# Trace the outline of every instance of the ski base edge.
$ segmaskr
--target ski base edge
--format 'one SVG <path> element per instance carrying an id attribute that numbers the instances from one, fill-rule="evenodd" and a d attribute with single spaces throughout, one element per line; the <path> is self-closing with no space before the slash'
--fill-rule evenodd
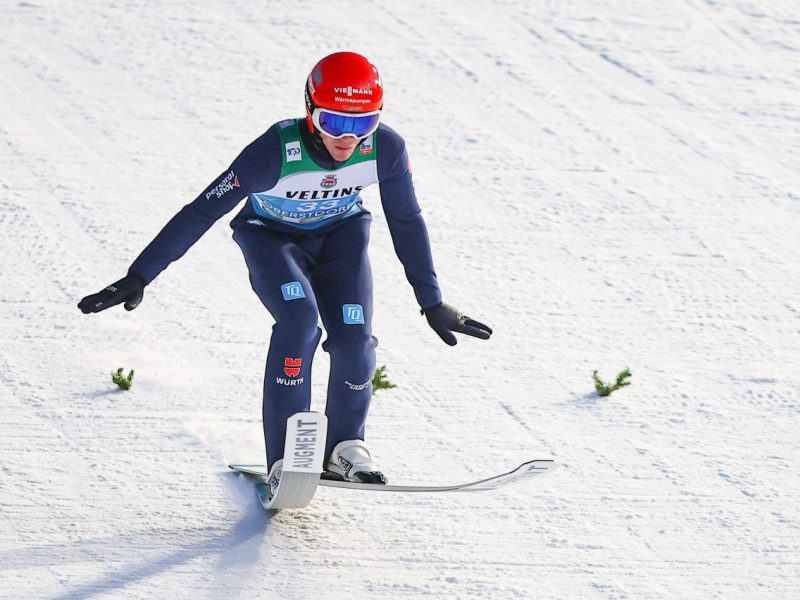
<path id="1" fill-rule="evenodd" d="M 523 463 L 513 470 L 481 480 L 453 485 L 437 485 L 431 486 L 415 485 L 371 484 L 323 479 L 316 475 L 317 480 L 313 487 L 320 486 L 369 491 L 416 493 L 449 492 L 472 492 L 492 490 L 523 481 L 542 476 L 551 472 L 556 468 L 557 464 L 553 459 L 537 459 Z M 259 464 L 228 464 L 230 469 L 251 477 L 260 478 L 266 478 L 266 466 Z M 283 486 L 283 478 L 289 474 L 284 472 L 280 486 Z M 313 475 L 309 473 L 303 475 Z"/>

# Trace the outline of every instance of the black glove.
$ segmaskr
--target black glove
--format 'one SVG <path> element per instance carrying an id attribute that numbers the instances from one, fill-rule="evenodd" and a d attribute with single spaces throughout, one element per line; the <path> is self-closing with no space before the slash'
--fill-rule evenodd
<path id="1" fill-rule="evenodd" d="M 125 302 L 124 308 L 129 311 L 135 309 L 141 302 L 145 285 L 142 279 L 134 273 L 130 273 L 125 277 L 110 285 L 100 292 L 83 298 L 77 306 L 84 314 L 99 312 L 116 305 Z"/>
<path id="2" fill-rule="evenodd" d="M 493 329 L 462 314 L 455 308 L 445 303 L 440 304 L 422 310 L 430 326 L 441 338 L 448 345 L 453 346 L 457 344 L 457 340 L 452 332 L 461 333 L 483 339 L 489 339 Z"/>

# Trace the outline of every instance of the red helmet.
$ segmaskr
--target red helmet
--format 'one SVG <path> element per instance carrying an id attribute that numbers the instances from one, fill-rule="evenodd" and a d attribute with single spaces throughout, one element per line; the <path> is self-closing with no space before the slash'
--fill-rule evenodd
<path id="1" fill-rule="evenodd" d="M 309 75 L 306 84 L 305 94 L 308 125 L 311 132 L 315 130 L 312 117 L 315 108 L 323 108 L 346 113 L 360 113 L 378 111 L 383 107 L 383 88 L 377 68 L 364 56 L 351 52 L 338 52 L 325 57 L 316 64 Z"/>

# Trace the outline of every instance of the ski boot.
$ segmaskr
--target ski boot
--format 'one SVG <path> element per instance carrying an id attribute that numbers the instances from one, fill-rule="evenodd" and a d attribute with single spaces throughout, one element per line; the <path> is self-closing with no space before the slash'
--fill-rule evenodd
<path id="1" fill-rule="evenodd" d="M 375 469 L 370 452 L 363 440 L 347 440 L 337 444 L 333 450 L 326 466 L 326 470 L 323 474 L 323 478 L 328 479 L 373 484 L 387 484 L 384 474 Z"/>
<path id="2" fill-rule="evenodd" d="M 279 486 L 282 474 L 283 459 L 278 460 L 272 467 L 267 478 L 266 482 L 269 487 L 269 497 L 273 498 Z"/>

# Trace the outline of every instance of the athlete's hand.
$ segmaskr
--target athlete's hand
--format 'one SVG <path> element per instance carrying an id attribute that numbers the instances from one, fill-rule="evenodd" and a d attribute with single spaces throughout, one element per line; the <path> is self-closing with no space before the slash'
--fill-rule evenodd
<path id="1" fill-rule="evenodd" d="M 447 345 L 453 346 L 457 344 L 457 340 L 453 332 L 461 333 L 482 339 L 488 339 L 492 333 L 491 328 L 464 315 L 455 308 L 445 303 L 441 303 L 422 311 L 431 327 Z"/>
<path id="2" fill-rule="evenodd" d="M 142 300 L 144 287 L 144 283 L 138 275 L 132 273 L 95 294 L 89 295 L 81 300 L 77 307 L 85 314 L 99 312 L 116 305 L 125 302 L 124 308 L 129 311 L 135 309 Z"/>

